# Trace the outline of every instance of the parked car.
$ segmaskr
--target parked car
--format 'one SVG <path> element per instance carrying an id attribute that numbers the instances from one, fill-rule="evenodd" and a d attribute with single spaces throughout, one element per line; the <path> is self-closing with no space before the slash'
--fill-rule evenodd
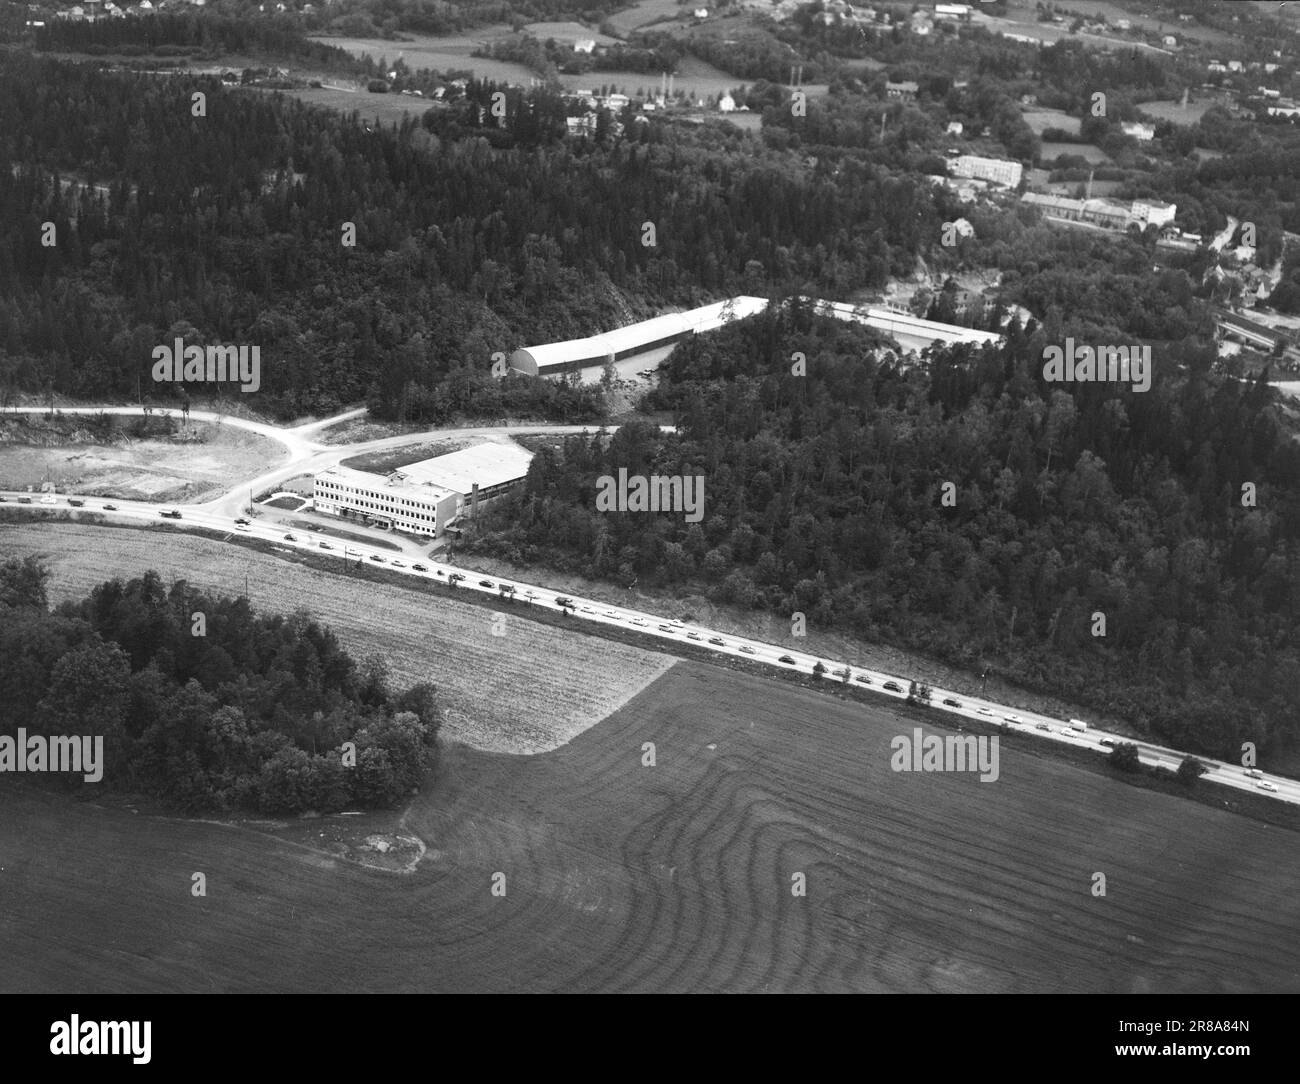
<path id="1" fill-rule="evenodd" d="M 887 681 L 882 685 L 885 689 L 896 692 L 901 692 L 903 691 L 899 685 L 892 681 Z"/>
<path id="2" fill-rule="evenodd" d="M 796 660 L 788 654 L 779 657 L 779 662 L 789 665 L 797 665 Z"/>

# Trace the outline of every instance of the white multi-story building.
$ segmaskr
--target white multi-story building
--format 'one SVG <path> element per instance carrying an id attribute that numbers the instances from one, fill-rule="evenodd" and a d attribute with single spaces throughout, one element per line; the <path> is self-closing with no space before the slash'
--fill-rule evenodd
<path id="1" fill-rule="evenodd" d="M 440 536 L 450 522 L 465 511 L 467 501 L 484 500 L 500 494 L 525 477 L 532 454 L 512 443 L 489 442 L 402 467 L 385 476 L 337 465 L 317 473 L 314 484 L 314 508 L 320 513 L 369 519 L 401 531 Z"/>
<path id="2" fill-rule="evenodd" d="M 981 179 L 1013 188 L 1018 186 L 1022 178 L 1023 166 L 1019 161 L 996 159 L 970 155 L 961 155 L 949 162 L 953 175 Z"/>
<path id="3" fill-rule="evenodd" d="M 1173 222 L 1176 216 L 1177 204 L 1150 200 L 1136 200 L 1131 203 L 1130 216 L 1145 226 L 1149 225 L 1163 226 Z"/>

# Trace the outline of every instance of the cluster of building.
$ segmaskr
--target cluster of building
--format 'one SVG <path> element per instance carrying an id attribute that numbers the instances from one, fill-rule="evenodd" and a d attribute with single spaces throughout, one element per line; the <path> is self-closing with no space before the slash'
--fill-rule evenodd
<path id="1" fill-rule="evenodd" d="M 1023 174 L 1022 163 L 1012 160 L 991 158 L 973 155 L 960 155 L 949 160 L 949 168 L 952 176 L 981 180 L 1010 188 L 1019 187 Z"/>
<path id="2" fill-rule="evenodd" d="M 1022 203 L 1037 207 L 1050 219 L 1086 223 L 1107 229 L 1124 230 L 1131 225 L 1137 225 L 1144 228 L 1149 225 L 1166 226 L 1173 224 L 1177 209 L 1176 204 L 1150 200 L 1135 200 L 1128 203 L 1106 198 L 1073 199 L 1065 197 L 1031 192 L 1021 196 Z"/>
<path id="3" fill-rule="evenodd" d="M 314 479 L 314 510 L 400 531 L 439 537 L 468 509 L 472 513 L 478 503 L 504 493 L 525 477 L 533 455 L 512 442 L 487 442 L 449 454 L 424 460 L 381 475 L 336 465 L 319 472 Z"/>

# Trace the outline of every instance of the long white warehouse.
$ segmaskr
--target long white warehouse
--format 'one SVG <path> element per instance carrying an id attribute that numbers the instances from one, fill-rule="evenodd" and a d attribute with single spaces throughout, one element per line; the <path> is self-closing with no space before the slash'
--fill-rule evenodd
<path id="1" fill-rule="evenodd" d="M 742 296 L 680 313 L 672 313 L 622 327 L 591 337 L 522 348 L 511 354 L 510 364 L 513 369 L 531 375 L 549 375 L 600 365 L 677 341 L 696 333 L 716 329 L 730 320 L 757 314 L 766 308 L 766 298 Z"/>

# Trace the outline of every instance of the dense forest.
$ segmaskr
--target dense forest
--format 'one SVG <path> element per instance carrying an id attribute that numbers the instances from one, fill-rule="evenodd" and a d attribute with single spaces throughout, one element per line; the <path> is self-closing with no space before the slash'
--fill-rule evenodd
<path id="1" fill-rule="evenodd" d="M 633 139 L 512 145 L 495 150 L 483 135 L 444 141 L 413 123 L 385 130 L 278 96 L 224 87 L 213 78 L 127 76 L 49 59 L 14 56 L 0 68 L 0 150 L 13 165 L 0 180 L 0 388 L 131 398 L 148 391 L 150 350 L 162 341 L 260 344 L 264 371 L 259 406 L 282 416 L 327 411 L 364 397 L 379 416 L 431 422 L 454 410 L 490 414 L 500 390 L 489 374 L 493 353 L 604 330 L 672 303 L 691 304 L 783 283 L 878 286 L 911 269 L 918 247 L 938 232 L 937 212 L 925 190 L 862 161 L 837 171 L 810 171 L 745 136 L 651 126 Z M 582 419 L 589 403 L 565 392 L 560 414 Z M 530 94 L 530 114 L 557 108 L 539 91 Z M 206 117 L 191 115 L 191 94 L 206 93 Z M 57 245 L 42 245 L 45 221 L 55 224 Z M 643 245 L 646 221 L 656 224 L 656 245 Z M 355 223 L 356 247 L 343 244 L 345 223 Z M 538 410 L 559 393 L 538 388 Z"/>
<path id="2" fill-rule="evenodd" d="M 389 688 L 384 663 L 374 658 L 359 665 L 340 648 L 334 634 L 306 617 L 256 616 L 246 598 L 211 597 L 178 580 L 168 590 L 154 571 L 127 583 L 116 580 L 97 586 L 86 600 L 48 609 L 45 568 L 33 559 L 10 558 L 0 565 L 0 700 L 5 706 L 0 733 L 103 736 L 105 766 L 101 787 L 148 795 L 185 812 L 248 810 L 278 813 L 392 806 L 409 794 L 435 765 L 441 718 L 434 687 L 421 684 L 399 693 Z M 50 776 L 71 786 L 82 780 Z"/>
<path id="3" fill-rule="evenodd" d="M 1234 760 L 1244 739 L 1268 749 L 1300 739 L 1300 449 L 1264 383 L 1223 380 L 1208 371 L 1213 352 L 1157 353 L 1155 383 L 1145 395 L 1108 386 L 1048 385 L 1041 378 L 1044 329 L 1010 326 L 1006 347 L 938 349 L 926 369 L 901 367 L 882 353 L 864 329 L 814 317 L 794 304 L 693 339 L 670 355 L 652 405 L 673 411 L 677 435 L 641 425 L 565 442 L 563 454 L 538 453 L 523 489 L 485 512 L 466 546 L 524 564 L 543 562 L 628 583 L 636 579 L 778 614 L 806 613 L 811 624 L 912 646 L 971 669 L 992 667 L 1010 679 L 1118 714 L 1177 746 Z M 692 525 L 680 515 L 596 512 L 596 479 L 623 466 L 634 475 L 701 475 L 705 480 L 704 519 Z M 793 352 L 806 355 L 807 376 L 790 375 Z M 955 485 L 955 507 L 940 500 L 944 482 Z M 1094 636 L 1095 613 L 1106 614 L 1105 637 Z M 1246 482 L 1255 485 L 1255 506 L 1242 504 Z"/>

